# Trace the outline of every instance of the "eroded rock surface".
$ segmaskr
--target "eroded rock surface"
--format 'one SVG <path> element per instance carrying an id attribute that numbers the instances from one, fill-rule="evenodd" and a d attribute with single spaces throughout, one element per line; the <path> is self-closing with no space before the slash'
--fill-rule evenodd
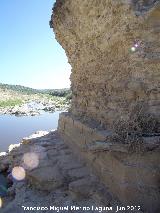
<path id="1" fill-rule="evenodd" d="M 160 0 L 121 0 L 117 1 L 109 0 L 82 0 L 57 0 L 53 9 L 53 13 L 50 24 L 53 28 L 58 41 L 65 50 L 68 57 L 68 60 L 72 67 L 72 72 L 71 76 L 73 96 L 71 112 L 75 115 L 79 115 L 91 118 L 105 126 L 122 117 L 125 118 L 130 111 L 139 103 L 146 108 L 145 111 L 159 117 L 160 107 L 160 50 Z"/>

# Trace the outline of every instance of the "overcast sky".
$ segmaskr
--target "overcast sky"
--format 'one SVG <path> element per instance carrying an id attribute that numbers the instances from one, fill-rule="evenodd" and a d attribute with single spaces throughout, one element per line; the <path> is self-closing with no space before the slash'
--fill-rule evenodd
<path id="1" fill-rule="evenodd" d="M 52 7 L 55 1 L 56 0 L 1 0 L 0 9 L 0 83 L 18 84 L 35 88 L 65 88 L 70 86 L 69 76 L 71 68 L 67 61 L 67 56 L 66 58 L 65 52 L 55 39 L 53 31 L 49 26 L 50 17 L 52 12 Z"/>

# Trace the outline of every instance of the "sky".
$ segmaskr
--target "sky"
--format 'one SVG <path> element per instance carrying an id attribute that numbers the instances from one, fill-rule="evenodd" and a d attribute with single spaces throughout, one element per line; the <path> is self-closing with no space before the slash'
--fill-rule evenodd
<path id="1" fill-rule="evenodd" d="M 66 88 L 70 87 L 70 80 L 69 80 L 71 69 L 64 51 L 60 45 L 56 40 L 52 29 L 50 29 L 49 24 L 50 19 L 53 5 L 56 0 L 1 0 L 0 7 L 0 83 L 14 84 L 32 87 L 33 88 L 42 89 L 47 88 L 51 89 L 62 88 Z"/>

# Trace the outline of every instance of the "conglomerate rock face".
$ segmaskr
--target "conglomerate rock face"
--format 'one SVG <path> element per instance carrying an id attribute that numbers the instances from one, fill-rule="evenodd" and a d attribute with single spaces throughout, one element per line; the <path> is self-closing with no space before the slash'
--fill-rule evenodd
<path id="1" fill-rule="evenodd" d="M 146 111 L 159 117 L 160 107 L 160 0 L 93 0 L 57 0 L 53 9 L 53 13 L 50 24 L 54 29 L 56 38 L 65 50 L 69 61 L 72 67 L 72 72 L 71 77 L 73 96 L 71 111 L 74 115 L 78 115 L 91 118 L 105 126 L 111 123 L 118 118 L 122 117 L 124 118 L 130 110 L 139 103 L 144 106 Z"/>

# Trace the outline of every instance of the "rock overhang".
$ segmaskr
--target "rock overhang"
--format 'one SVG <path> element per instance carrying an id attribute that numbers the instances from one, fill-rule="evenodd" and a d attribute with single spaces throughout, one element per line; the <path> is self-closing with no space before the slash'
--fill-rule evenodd
<path id="1" fill-rule="evenodd" d="M 71 108 L 69 114 L 61 114 L 59 121 L 58 130 L 62 137 L 72 148 L 79 157 L 90 165 L 99 177 L 101 181 L 107 185 L 112 193 L 117 196 L 124 203 L 137 205 L 141 204 L 143 208 L 149 212 L 159 212 L 160 207 L 159 202 L 160 195 L 158 191 L 159 168 L 158 164 L 159 160 L 160 106 L 160 24 L 160 1 L 152 0 L 121 0 L 117 1 L 109 0 L 76 0 L 57 0 L 53 10 L 50 25 L 53 27 L 57 41 L 62 45 L 66 52 L 68 60 L 72 67 L 71 82 L 71 87 L 73 95 Z M 137 144 L 134 148 L 139 149 L 143 140 L 143 149 L 141 154 L 127 148 L 130 142 L 132 147 L 132 145 Z M 110 132 L 116 135 L 111 144 L 109 140 Z M 104 140 L 104 131 L 109 135 Z"/>
<path id="2" fill-rule="evenodd" d="M 159 114 L 159 101 L 160 65 L 160 42 L 159 38 L 160 32 L 160 23 L 157 21 L 160 16 L 160 6 L 159 1 L 142 1 L 142 11 L 139 15 L 135 14 L 139 7 L 139 1 L 98 1 L 94 0 L 90 1 L 57 1 L 54 6 L 52 18 L 50 23 L 54 30 L 56 38 L 65 50 L 69 61 L 72 67 L 71 82 L 71 86 L 73 93 L 73 97 L 71 110 L 73 114 L 82 115 L 90 117 L 105 125 L 110 123 L 121 116 L 124 116 L 131 110 L 132 106 L 138 103 L 143 103 L 146 107 L 148 111 L 154 114 Z"/>

